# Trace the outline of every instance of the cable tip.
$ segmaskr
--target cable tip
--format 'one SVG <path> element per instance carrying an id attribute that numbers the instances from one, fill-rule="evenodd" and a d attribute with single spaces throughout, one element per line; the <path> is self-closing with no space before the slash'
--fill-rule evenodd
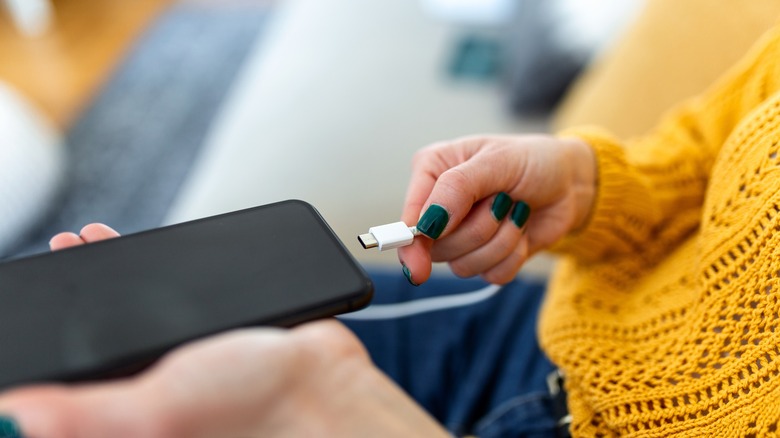
<path id="1" fill-rule="evenodd" d="M 359 240 L 364 249 L 374 248 L 378 246 L 378 242 L 375 238 L 371 233 L 365 233 L 367 234 L 362 234 L 358 236 L 358 240 Z"/>

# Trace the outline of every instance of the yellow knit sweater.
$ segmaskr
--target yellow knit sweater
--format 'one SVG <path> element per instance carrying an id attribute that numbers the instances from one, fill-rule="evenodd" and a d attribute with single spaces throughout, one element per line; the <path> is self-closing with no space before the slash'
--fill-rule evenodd
<path id="1" fill-rule="evenodd" d="M 586 228 L 560 244 L 565 256 L 553 279 L 542 311 L 539 334 L 544 349 L 566 374 L 574 436 L 763 436 L 780 434 L 780 27 L 767 33 L 739 64 L 704 94 L 669 113 L 656 130 L 646 136 L 624 144 L 593 127 L 567 132 L 585 139 L 597 152 L 599 187 L 594 210 Z"/>

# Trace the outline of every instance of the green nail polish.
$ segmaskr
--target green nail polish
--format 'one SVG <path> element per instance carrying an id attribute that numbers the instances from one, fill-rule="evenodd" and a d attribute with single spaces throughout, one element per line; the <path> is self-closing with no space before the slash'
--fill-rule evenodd
<path id="1" fill-rule="evenodd" d="M 500 192 L 493 201 L 491 209 L 492 215 L 498 222 L 504 219 L 508 213 L 512 205 L 512 200 L 509 195 L 504 192 Z"/>
<path id="2" fill-rule="evenodd" d="M 525 224 L 530 215 L 531 211 L 529 205 L 522 201 L 518 201 L 515 205 L 511 215 L 512 220 L 518 228 L 522 228 Z"/>
<path id="3" fill-rule="evenodd" d="M 411 272 L 406 265 L 402 265 L 402 271 L 407 280 L 411 285 L 415 286 L 419 286 L 420 285 L 416 283 L 412 280 L 411 273 Z"/>
<path id="4" fill-rule="evenodd" d="M 0 438 L 23 438 L 20 430 L 16 422 L 11 418 L 6 416 L 0 415 Z"/>
<path id="5" fill-rule="evenodd" d="M 449 218 L 447 211 L 441 206 L 432 203 L 417 223 L 416 227 L 418 231 L 433 239 L 437 239 L 441 234 L 447 225 Z"/>

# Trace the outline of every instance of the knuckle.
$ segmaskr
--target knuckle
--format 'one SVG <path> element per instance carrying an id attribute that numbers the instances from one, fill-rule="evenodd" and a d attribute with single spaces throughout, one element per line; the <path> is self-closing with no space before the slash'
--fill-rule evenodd
<path id="1" fill-rule="evenodd" d="M 303 327 L 300 333 L 301 341 L 302 353 L 307 356 L 313 358 L 326 356 L 340 358 L 340 359 L 353 358 L 367 359 L 368 355 L 365 349 L 352 332 L 347 329 L 344 325 L 336 321 L 327 320 L 315 322 Z"/>
<path id="2" fill-rule="evenodd" d="M 412 156 L 412 162 L 411 160 L 413 166 L 418 166 L 428 162 L 434 160 L 437 155 L 440 151 L 446 147 L 447 143 L 445 142 L 436 142 L 415 151 Z"/>
<path id="3" fill-rule="evenodd" d="M 428 148 L 424 148 L 416 151 L 412 156 L 411 162 L 413 167 L 418 167 L 420 164 L 425 162 L 430 154 L 430 150 Z"/>
<path id="4" fill-rule="evenodd" d="M 451 271 L 457 276 L 463 278 L 471 277 L 477 274 L 477 272 L 474 272 L 470 265 L 463 261 L 458 260 L 452 261 L 449 264 Z"/>
<path id="5" fill-rule="evenodd" d="M 482 274 L 482 278 L 491 283 L 496 284 L 505 284 L 510 282 L 515 278 L 526 259 L 526 254 L 521 245 L 518 245 L 515 250 L 510 253 L 506 258 L 497 265 Z"/>
<path id="6" fill-rule="evenodd" d="M 492 284 L 497 284 L 501 285 L 506 284 L 512 281 L 516 274 L 511 274 L 507 272 L 497 272 L 492 270 L 487 272 L 483 273 L 481 277 L 486 281 Z"/>
<path id="7" fill-rule="evenodd" d="M 514 254 L 518 253 L 519 248 L 519 244 L 518 239 L 496 239 L 494 252 L 501 255 L 506 257 L 510 257 Z"/>
<path id="8" fill-rule="evenodd" d="M 459 167 L 453 167 L 444 172 L 440 177 L 439 182 L 460 192 L 466 187 L 470 187 L 472 182 L 470 177 Z"/>

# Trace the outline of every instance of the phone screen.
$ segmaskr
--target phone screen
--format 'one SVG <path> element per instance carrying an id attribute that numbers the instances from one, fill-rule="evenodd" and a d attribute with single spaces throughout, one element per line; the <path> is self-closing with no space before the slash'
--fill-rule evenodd
<path id="1" fill-rule="evenodd" d="M 363 307 L 369 302 L 373 290 L 370 280 L 313 207 L 301 201 L 286 201 L 18 260 L 0 266 L 0 387 L 44 379 L 70 380 L 88 378 L 151 360 L 183 342 L 236 327 L 261 324 L 286 325 Z"/>

